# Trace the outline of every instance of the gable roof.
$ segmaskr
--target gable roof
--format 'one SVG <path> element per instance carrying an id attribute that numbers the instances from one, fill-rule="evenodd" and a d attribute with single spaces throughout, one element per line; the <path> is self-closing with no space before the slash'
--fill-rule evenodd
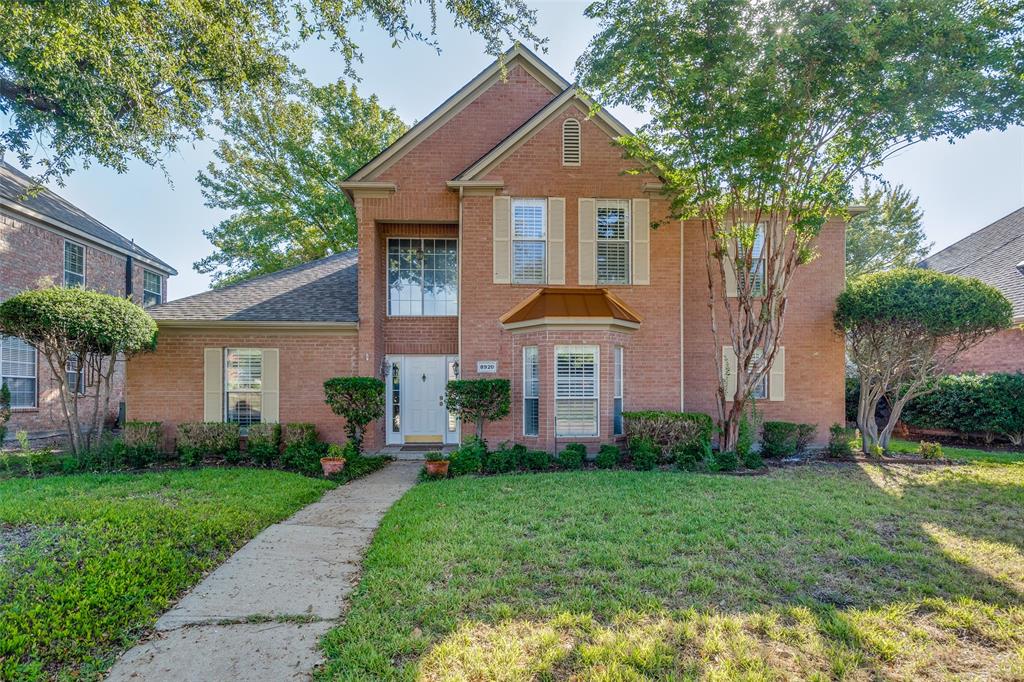
<path id="1" fill-rule="evenodd" d="M 933 270 L 976 278 L 1000 290 L 1012 302 L 1015 321 L 1024 318 L 1024 274 L 1018 266 L 1024 267 L 1024 207 L 1015 211 L 921 261 L 920 266 Z"/>
<path id="2" fill-rule="evenodd" d="M 521 65 L 555 96 L 561 93 L 571 84 L 534 53 L 523 45 L 517 43 L 446 100 L 379 154 L 346 178 L 346 182 L 368 181 L 394 163 L 420 142 L 462 110 L 501 77 L 508 68 L 515 64 Z"/>
<path id="3" fill-rule="evenodd" d="M 0 159 L 0 205 L 46 223 L 64 232 L 96 241 L 118 252 L 129 255 L 170 275 L 178 274 L 174 268 L 99 221 L 46 187 L 35 193 L 25 194 L 39 185 L 33 179 L 14 166 Z"/>
<path id="4" fill-rule="evenodd" d="M 353 323 L 358 322 L 357 251 L 353 249 L 242 282 L 165 303 L 146 309 L 158 322 L 185 323 Z"/>

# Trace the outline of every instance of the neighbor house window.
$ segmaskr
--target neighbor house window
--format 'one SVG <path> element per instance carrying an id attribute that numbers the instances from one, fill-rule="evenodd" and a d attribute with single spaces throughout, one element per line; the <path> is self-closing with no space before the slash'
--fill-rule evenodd
<path id="1" fill-rule="evenodd" d="M 145 269 L 143 272 L 143 306 L 146 307 L 153 305 L 159 305 L 162 301 L 162 277 L 158 274 Z"/>
<path id="2" fill-rule="evenodd" d="M 7 336 L 0 336 L 0 383 L 6 383 L 11 395 L 11 408 L 36 408 L 37 384 L 37 353 L 34 347 L 18 338 Z"/>
<path id="3" fill-rule="evenodd" d="M 72 354 L 68 359 L 66 365 L 66 379 L 68 388 L 72 393 L 85 394 L 86 385 L 85 372 L 85 364 L 81 363 L 77 354 Z"/>
<path id="4" fill-rule="evenodd" d="M 537 346 L 531 346 L 523 349 L 523 416 L 524 422 L 523 427 L 525 436 L 539 436 L 539 355 Z"/>
<path id="5" fill-rule="evenodd" d="M 262 358 L 263 354 L 261 349 L 234 349 L 230 348 L 225 350 L 225 401 L 227 421 L 237 423 L 243 428 L 261 421 L 262 403 Z"/>
<path id="6" fill-rule="evenodd" d="M 543 199 L 512 199 L 512 283 L 535 284 L 543 284 L 546 280 L 546 213 L 547 201 Z"/>
<path id="7" fill-rule="evenodd" d="M 85 286 L 85 247 L 79 244 L 65 239 L 64 246 L 64 286 L 68 287 Z"/>
<path id="8" fill-rule="evenodd" d="M 555 348 L 555 390 L 556 436 L 563 437 L 596 436 L 598 432 L 599 397 L 598 365 L 599 349 L 593 346 L 568 346 Z"/>
<path id="9" fill-rule="evenodd" d="M 765 223 L 758 224 L 753 246 L 749 275 L 753 278 L 751 291 L 753 296 L 762 296 L 764 289 L 765 267 L 764 257 Z M 739 272 L 739 282 L 741 286 L 745 286 L 747 273 Z M 746 251 L 741 245 L 739 253 L 741 263 L 746 260 Z"/>
<path id="10" fill-rule="evenodd" d="M 388 239 L 388 314 L 392 316 L 453 316 L 458 314 L 458 258 L 457 239 Z"/>
<path id="11" fill-rule="evenodd" d="M 624 352 L 622 347 L 615 347 L 614 352 L 614 397 L 613 424 L 613 435 L 621 435 L 624 433 L 623 426 L 623 394 L 624 372 Z"/>
<path id="12" fill-rule="evenodd" d="M 598 200 L 596 204 L 597 220 L 597 229 L 596 234 L 597 280 L 598 284 L 630 284 L 630 235 L 629 200 Z"/>

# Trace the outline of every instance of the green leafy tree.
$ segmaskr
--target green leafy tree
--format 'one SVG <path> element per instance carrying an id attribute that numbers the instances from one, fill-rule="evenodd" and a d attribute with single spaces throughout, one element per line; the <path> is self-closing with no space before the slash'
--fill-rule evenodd
<path id="1" fill-rule="evenodd" d="M 865 208 L 864 212 L 854 216 L 849 222 L 846 232 L 846 279 L 891 269 L 913 267 L 927 255 L 933 244 L 928 242 L 921 223 L 923 214 L 918 205 L 918 198 L 901 185 L 874 188 L 866 178 L 855 202 Z"/>
<path id="2" fill-rule="evenodd" d="M 868 454 L 888 448 L 892 432 L 908 402 L 937 389 L 935 379 L 949 368 L 958 356 L 993 332 L 1009 327 L 1012 319 L 1012 306 L 1002 293 L 978 280 L 916 268 L 889 271 L 864 276 L 852 282 L 838 299 L 834 316 L 836 329 L 846 335 L 848 357 L 855 366 L 860 385 L 857 423 L 863 437 L 863 452 Z M 878 402 L 886 398 L 892 410 L 880 430 L 876 419 Z"/>
<path id="3" fill-rule="evenodd" d="M 67 427 L 71 452 L 79 455 L 93 442 L 98 442 L 102 435 L 105 415 L 109 413 L 112 380 L 118 360 L 153 350 L 156 342 L 157 324 L 143 309 L 127 299 L 84 289 L 56 287 L 22 292 L 0 303 L 0 333 L 18 337 L 33 345 L 45 360 L 57 384 L 61 404 Z M 90 426 L 84 430 L 79 405 L 81 395 L 75 386 L 69 386 L 66 369 L 72 358 L 81 363 L 87 376 L 92 379 L 87 388 L 91 388 L 92 415 L 85 423 Z"/>
<path id="4" fill-rule="evenodd" d="M 506 379 L 465 379 L 448 381 L 445 394 L 445 404 L 448 410 L 456 415 L 465 422 L 471 422 L 475 424 L 477 440 L 482 441 L 485 422 L 500 420 L 509 414 L 511 401 L 510 381 Z"/>
<path id="5" fill-rule="evenodd" d="M 978 129 L 1003 128 L 1024 118 L 1024 81 L 1020 77 L 1024 8 L 1018 0 L 697 0 L 597 0 L 586 9 L 600 29 L 577 64 L 583 83 L 605 105 L 630 105 L 647 113 L 651 119 L 637 133 L 619 140 L 641 170 L 659 174 L 675 218 L 696 218 L 703 226 L 711 332 L 717 346 L 731 345 L 736 353 L 736 394 L 726 396 L 727 381 L 720 382 L 716 402 L 723 449 L 734 449 L 746 401 L 773 364 L 784 328 L 791 284 L 799 267 L 815 258 L 815 241 L 827 219 L 843 216 L 853 196 L 852 180 L 876 169 L 891 153 L 922 140 L 941 137 L 956 139 Z M 729 281 L 737 281 L 736 296 L 723 299 Z M 720 376 L 724 376 L 721 354 L 713 354 Z"/>
<path id="6" fill-rule="evenodd" d="M 324 382 L 326 402 L 335 414 L 344 417 L 346 434 L 350 442 L 355 445 L 357 452 L 361 452 L 363 438 L 366 426 L 372 422 L 383 417 L 385 413 L 385 387 L 382 381 L 374 377 L 335 377 Z"/>
<path id="7" fill-rule="evenodd" d="M 11 408 L 11 396 L 9 388 L 5 381 L 0 386 L 0 448 L 2 448 L 3 442 L 6 436 L 7 430 L 7 425 L 10 419 L 12 413 Z"/>
<path id="8" fill-rule="evenodd" d="M 6 0 L 0 4 L 0 112 L 8 123 L 0 129 L 0 154 L 14 150 L 26 166 L 34 159 L 40 139 L 48 145 L 51 154 L 42 159 L 43 179 L 60 178 L 70 172 L 74 161 L 97 162 L 123 172 L 134 157 L 154 166 L 181 142 L 203 137 L 205 127 L 218 111 L 228 109 L 237 94 L 286 79 L 291 52 L 309 38 L 328 40 L 349 67 L 363 58 L 352 34 L 369 25 L 383 30 L 395 44 L 417 40 L 434 46 L 439 14 L 448 16 L 455 25 L 483 36 L 488 53 L 499 55 L 504 41 L 519 38 L 537 45 L 545 43 L 533 31 L 537 17 L 524 0 L 378 0 L 350 2 L 346 0 L 248 0 L 244 2 L 169 2 L 69 0 Z M 429 26 L 411 16 L 424 6 Z"/>
<path id="9" fill-rule="evenodd" d="M 214 286 L 221 286 L 295 265 L 354 247 L 358 241 L 355 211 L 339 184 L 401 135 L 407 128 L 394 111 L 381 107 L 376 97 L 362 99 L 355 88 L 340 82 L 317 88 L 305 80 L 289 90 L 265 91 L 235 108 L 222 124 L 225 136 L 214 153 L 220 163 L 212 163 L 198 177 L 208 207 L 229 210 L 232 215 L 204 233 L 217 250 L 193 265 L 199 273 L 213 273 Z"/>

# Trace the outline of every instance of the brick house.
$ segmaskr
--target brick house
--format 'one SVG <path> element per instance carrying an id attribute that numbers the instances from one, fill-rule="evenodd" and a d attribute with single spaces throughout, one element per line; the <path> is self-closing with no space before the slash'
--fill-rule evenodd
<path id="1" fill-rule="evenodd" d="M 490 443 L 512 440 L 552 452 L 570 440 L 596 445 L 620 437 L 622 410 L 655 409 L 715 412 L 715 353 L 729 361 L 732 348 L 715 347 L 711 337 L 703 236 L 699 222 L 664 221 L 669 210 L 657 177 L 623 173 L 631 167 L 613 140 L 628 131 L 604 109 L 591 115 L 593 103 L 529 50 L 515 46 L 501 63 L 492 64 L 343 184 L 356 207 L 359 229 L 358 250 L 160 306 L 152 311 L 161 327 L 159 352 L 132 360 L 128 368 L 128 417 L 164 421 L 170 438 L 175 423 L 197 420 L 314 421 L 326 439 L 341 440 L 342 424 L 323 404 L 322 381 L 334 375 L 381 376 L 387 387 L 386 418 L 368 430 L 368 445 L 455 444 L 469 428 L 447 414 L 440 398 L 450 378 L 505 377 L 513 384 L 511 415 L 486 429 Z M 843 287 L 844 223 L 828 223 L 818 240 L 819 257 L 798 273 L 787 315 L 784 348 L 759 394 L 766 418 L 815 422 L 823 439 L 830 424 L 843 421 L 843 342 L 832 326 L 833 303 Z"/>
<path id="2" fill-rule="evenodd" d="M 120 296 L 128 296 L 141 305 L 154 305 L 166 300 L 166 279 L 177 272 L 172 267 L 48 189 L 34 194 L 25 193 L 35 185 L 31 178 L 0 159 L 0 300 L 4 300 L 24 290 L 54 285 L 81 286 Z M 17 431 L 26 430 L 32 439 L 52 439 L 66 432 L 57 386 L 53 373 L 31 345 L 12 337 L 0 337 L 0 372 L 12 395 L 12 417 L 8 425 L 8 441 Z M 112 398 L 115 409 L 123 398 L 124 372 L 123 364 L 116 369 Z M 83 371 L 86 396 L 91 392 L 90 382 Z M 83 421 L 91 414 L 91 407 L 83 412 Z M 74 366 L 66 368 L 69 374 L 79 371 Z"/>
<path id="3" fill-rule="evenodd" d="M 923 260 L 920 266 L 942 272 L 977 278 L 1001 291 L 1013 305 L 1013 327 L 996 333 L 961 355 L 951 369 L 951 373 L 975 372 L 980 373 L 1024 371 L 1024 278 L 1024 207 L 1017 210 Z"/>

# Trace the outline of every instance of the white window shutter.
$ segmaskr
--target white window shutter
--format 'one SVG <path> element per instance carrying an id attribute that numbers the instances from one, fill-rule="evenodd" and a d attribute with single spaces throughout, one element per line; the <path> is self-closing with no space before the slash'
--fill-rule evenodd
<path id="1" fill-rule="evenodd" d="M 262 376 L 261 380 L 262 392 L 262 402 L 261 421 L 267 423 L 279 423 L 279 349 L 262 349 Z"/>
<path id="2" fill-rule="evenodd" d="M 785 401 L 785 348 L 780 346 L 776 352 L 775 357 L 769 372 L 769 401 Z"/>
<path id="3" fill-rule="evenodd" d="M 547 284 L 565 284 L 565 198 L 551 197 L 548 201 L 547 258 Z"/>
<path id="4" fill-rule="evenodd" d="M 578 204 L 579 208 L 578 212 L 579 272 L 578 280 L 580 285 L 596 285 L 596 200 L 592 198 L 580 198 Z"/>
<path id="5" fill-rule="evenodd" d="M 632 283 L 636 285 L 650 285 L 650 199 L 632 199 Z"/>
<path id="6" fill-rule="evenodd" d="M 726 399 L 730 401 L 734 399 L 737 391 L 737 380 L 738 364 L 737 357 L 732 346 L 723 346 L 722 351 L 722 371 L 723 375 L 722 380 L 725 386 Z"/>
<path id="7" fill-rule="evenodd" d="M 204 348 L 204 422 L 223 422 L 224 390 L 224 361 L 223 348 Z"/>
<path id="8" fill-rule="evenodd" d="M 724 259 L 723 263 L 725 274 L 725 297 L 736 297 L 738 293 L 737 277 L 735 257 L 736 253 L 735 245 L 735 241 L 731 238 L 727 240 L 727 254 Z"/>
<path id="9" fill-rule="evenodd" d="M 510 197 L 497 195 L 493 197 L 492 239 L 493 259 L 493 283 L 503 284 L 511 282 L 511 210 Z"/>

